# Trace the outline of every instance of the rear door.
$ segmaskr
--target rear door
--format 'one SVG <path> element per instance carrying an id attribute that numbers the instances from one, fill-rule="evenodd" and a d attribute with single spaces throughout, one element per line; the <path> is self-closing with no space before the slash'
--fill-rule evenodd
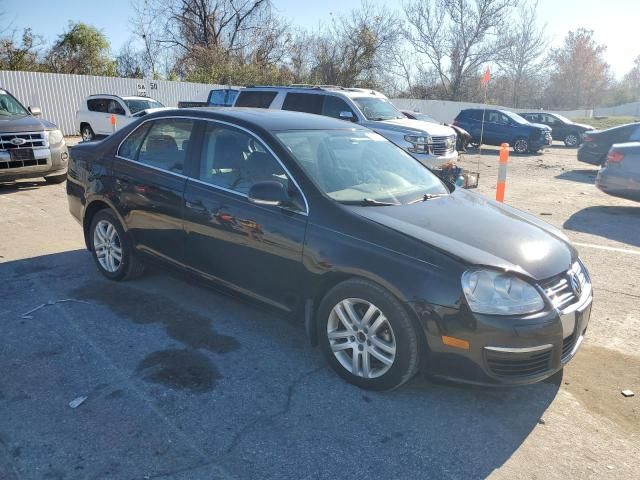
<path id="1" fill-rule="evenodd" d="M 122 142 L 113 165 L 113 174 L 115 185 L 114 202 L 136 244 L 137 248 L 153 255 L 179 263 L 184 262 L 184 249 L 185 235 L 183 226 L 184 192 L 186 181 L 185 171 L 186 163 L 191 155 L 191 141 L 196 123 L 193 119 L 170 117 L 144 122 Z"/>
<path id="2" fill-rule="evenodd" d="M 203 137 L 199 167 L 193 179 L 188 179 L 185 194 L 186 258 L 188 265 L 206 277 L 284 309 L 291 309 L 301 297 L 301 281 L 303 277 L 302 254 L 307 218 L 306 205 L 300 191 L 285 168 L 259 139 L 245 130 L 223 123 L 207 121 Z M 268 180 L 282 182 L 301 206 L 296 209 L 285 209 L 275 206 L 256 205 L 248 201 L 247 195 L 252 183 Z"/>

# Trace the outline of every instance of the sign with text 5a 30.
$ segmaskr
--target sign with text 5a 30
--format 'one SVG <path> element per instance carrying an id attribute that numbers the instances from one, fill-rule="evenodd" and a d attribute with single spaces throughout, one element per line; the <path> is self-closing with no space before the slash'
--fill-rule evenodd
<path id="1" fill-rule="evenodd" d="M 142 96 L 148 96 L 146 86 L 144 83 L 138 83 L 136 84 L 137 88 L 137 95 Z"/>

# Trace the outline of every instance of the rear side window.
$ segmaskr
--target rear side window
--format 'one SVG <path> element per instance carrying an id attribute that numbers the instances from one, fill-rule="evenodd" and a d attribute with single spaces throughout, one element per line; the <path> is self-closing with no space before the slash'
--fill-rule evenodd
<path id="1" fill-rule="evenodd" d="M 147 122 L 140 126 L 125 139 L 120 146 L 117 153 L 117 156 L 132 160 L 137 160 L 138 152 L 143 141 L 151 125 L 151 122 Z"/>
<path id="2" fill-rule="evenodd" d="M 539 123 L 540 121 L 540 120 L 537 114 L 525 114 L 527 115 L 522 115 L 527 121 L 535 123 Z"/>
<path id="3" fill-rule="evenodd" d="M 177 173 L 182 173 L 184 169 L 184 164 L 190 139 L 194 126 L 194 121 L 190 119 L 174 118 L 153 121 L 141 145 L 138 153 L 137 160 L 141 163 L 165 170 Z"/>
<path id="4" fill-rule="evenodd" d="M 282 109 L 285 110 L 317 114 L 321 114 L 323 102 L 325 96 L 318 94 L 294 93 L 287 93 L 283 104 Z"/>
<path id="5" fill-rule="evenodd" d="M 96 98 L 87 100 L 87 107 L 89 111 L 105 113 L 107 112 L 107 107 L 108 99 L 100 98 Z"/>
<path id="6" fill-rule="evenodd" d="M 269 107 L 276 96 L 278 92 L 254 91 L 248 92 L 243 90 L 239 95 L 235 104 L 236 107 L 270 108 Z"/>
<path id="7" fill-rule="evenodd" d="M 640 125 L 638 125 L 632 132 L 629 138 L 630 141 L 640 141 Z"/>

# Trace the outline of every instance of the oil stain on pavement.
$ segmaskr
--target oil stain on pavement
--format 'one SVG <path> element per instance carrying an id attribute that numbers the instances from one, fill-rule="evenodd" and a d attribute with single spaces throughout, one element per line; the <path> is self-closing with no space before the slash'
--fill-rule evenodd
<path id="1" fill-rule="evenodd" d="M 207 357 L 198 351 L 185 349 L 181 350 L 171 349 L 151 353 L 139 364 L 137 371 L 146 381 L 162 384 L 172 389 L 189 390 L 195 393 L 209 392 L 215 388 L 217 380 L 220 376 L 215 366 Z"/>

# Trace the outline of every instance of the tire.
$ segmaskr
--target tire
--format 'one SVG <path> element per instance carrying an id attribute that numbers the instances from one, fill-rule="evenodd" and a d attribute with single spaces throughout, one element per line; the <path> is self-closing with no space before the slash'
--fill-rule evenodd
<path id="1" fill-rule="evenodd" d="M 529 143 L 527 139 L 524 137 L 520 137 L 515 139 L 513 143 L 513 147 L 514 153 L 520 154 L 524 154 L 528 152 L 530 147 L 529 148 Z"/>
<path id="2" fill-rule="evenodd" d="M 89 234 L 92 255 L 99 271 L 108 279 L 117 281 L 130 279 L 140 276 L 144 271 L 144 265 L 137 256 L 129 236 L 124 230 L 114 213 L 108 209 L 104 209 L 97 212 L 92 219 Z M 105 247 L 100 248 L 99 244 L 107 243 Z"/>
<path id="3" fill-rule="evenodd" d="M 373 390 L 390 390 L 399 387 L 414 376 L 419 367 L 419 342 L 417 330 L 405 307 L 389 292 L 377 284 L 361 279 L 353 279 L 342 282 L 331 289 L 321 301 L 318 311 L 318 336 L 324 356 L 333 369 L 345 380 L 361 388 Z M 354 365 L 354 353 L 357 355 Z"/>
<path id="4" fill-rule="evenodd" d="M 88 124 L 82 124 L 81 126 L 80 133 L 83 142 L 87 142 L 91 141 L 95 139 L 95 135 L 90 125 Z"/>
<path id="5" fill-rule="evenodd" d="M 54 176 L 44 177 L 45 181 L 50 184 L 58 184 L 63 183 L 66 179 L 67 177 L 66 172 L 65 174 L 59 175 Z"/>
<path id="6" fill-rule="evenodd" d="M 566 147 L 575 148 L 579 147 L 580 141 L 580 136 L 578 133 L 574 132 L 569 132 L 564 139 L 564 143 Z"/>

